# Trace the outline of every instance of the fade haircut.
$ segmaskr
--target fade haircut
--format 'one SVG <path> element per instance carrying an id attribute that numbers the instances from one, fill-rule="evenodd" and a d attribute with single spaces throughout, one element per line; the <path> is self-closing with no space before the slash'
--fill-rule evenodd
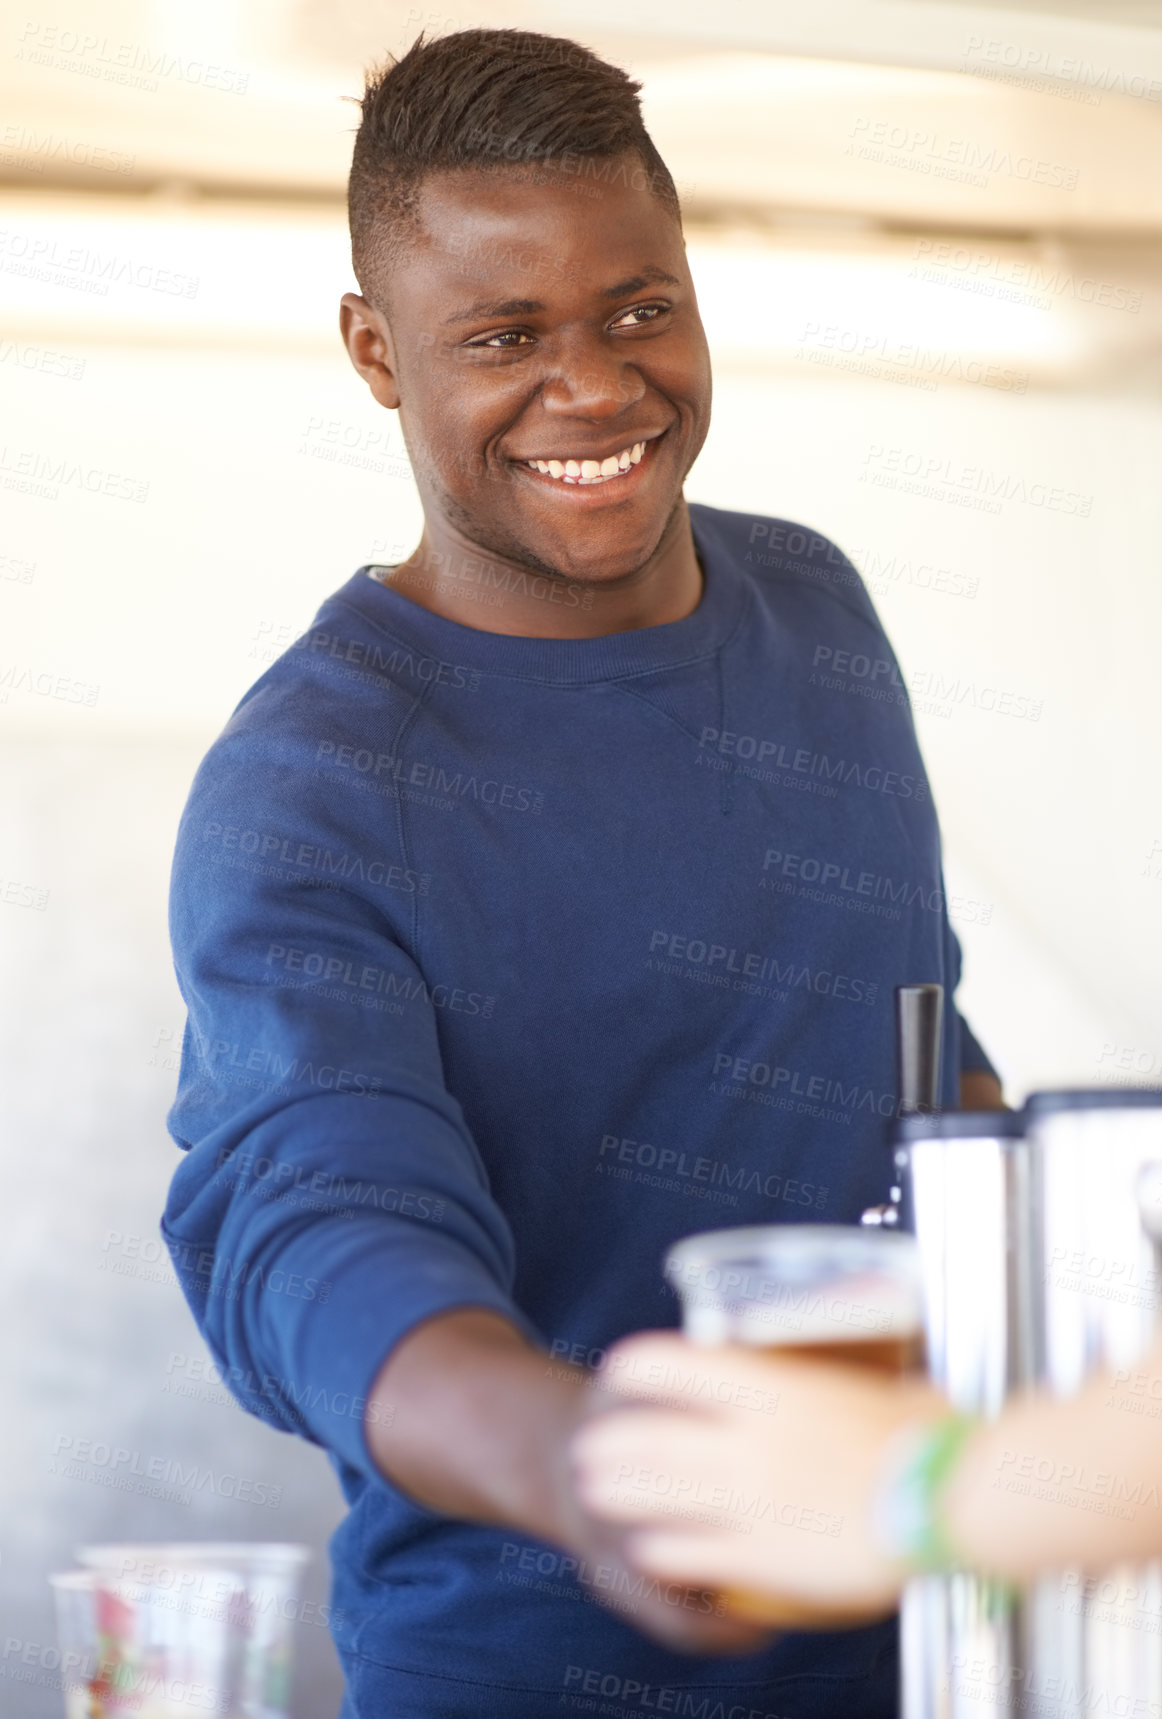
<path id="1" fill-rule="evenodd" d="M 386 308 L 388 278 L 401 253 L 420 230 L 419 192 L 428 174 L 459 169 L 519 172 L 538 178 L 537 169 L 557 169 L 597 183 L 613 179 L 615 158 L 636 155 L 642 167 L 631 182 L 648 186 L 681 225 L 677 188 L 643 124 L 638 96 L 641 84 L 575 41 L 521 30 L 476 28 L 425 41 L 422 32 L 403 57 L 389 62 L 367 76 L 348 187 L 348 207 L 354 271 L 364 296 L 382 310 Z"/>

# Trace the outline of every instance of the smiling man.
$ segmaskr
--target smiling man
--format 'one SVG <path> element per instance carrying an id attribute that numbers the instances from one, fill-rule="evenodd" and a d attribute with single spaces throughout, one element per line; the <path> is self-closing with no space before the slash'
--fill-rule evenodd
<path id="1" fill-rule="evenodd" d="M 353 361 L 381 405 L 398 410 L 426 511 L 423 542 L 390 582 L 450 619 L 510 634 L 577 638 L 680 619 L 696 606 L 703 586 L 681 486 L 710 425 L 711 376 L 671 179 L 643 133 L 649 159 L 628 150 L 601 158 L 538 141 L 596 121 L 560 106 L 570 72 L 539 89 L 539 114 L 521 93 L 524 165 L 495 166 L 486 144 L 517 119 L 503 105 L 537 70 L 536 59 L 508 44 L 508 89 L 475 88 L 476 67 L 446 42 L 412 54 L 368 95 L 352 173 L 350 200 L 354 264 L 366 294 L 344 296 L 341 328 Z M 502 619 L 491 629 L 460 588 L 463 560 L 485 552 L 494 566 L 536 570 L 556 583 L 585 585 L 586 605 L 548 607 L 541 589 L 512 586 Z M 624 75 L 605 67 L 623 103 L 634 99 Z M 602 116 L 613 145 L 628 115 Z M 438 63 L 454 69 L 442 88 L 432 89 Z M 471 118 L 456 111 L 466 103 L 494 110 Z M 401 148 L 400 112 L 412 130 Z M 447 136 L 453 113 L 463 134 Z"/>
<path id="2" fill-rule="evenodd" d="M 565 1450 L 579 1419 L 601 1406 L 588 1370 L 627 1331 L 677 1322 L 658 1268 L 667 1245 L 694 1230 L 755 1222 L 854 1222 L 889 1181 L 883 1130 L 895 1110 L 892 987 L 904 982 L 958 983 L 960 955 L 944 906 L 938 826 L 894 658 L 855 569 L 827 539 L 788 522 L 686 503 L 682 486 L 709 429 L 710 370 L 672 182 L 643 127 L 633 82 L 574 42 L 477 29 L 416 46 L 367 86 L 349 199 L 358 293 L 341 301 L 345 347 L 380 406 L 398 412 L 424 507 L 424 533 L 406 562 L 361 568 L 324 603 L 310 629 L 248 692 L 198 771 L 178 836 L 171 913 L 177 972 L 190 1011 L 171 1132 L 184 1151 L 162 1225 L 189 1303 L 238 1401 L 268 1422 L 327 1448 L 351 1509 L 334 1540 L 333 1632 L 348 1684 L 342 1719 L 540 1719 L 551 1710 L 886 1719 L 896 1702 L 895 1624 L 769 1638 L 732 1619 L 720 1597 L 645 1578 L 622 1557 L 622 1531 L 586 1515 L 572 1491 Z M 951 1008 L 944 1037 L 945 1104 L 1001 1102 L 988 1060 Z M 884 699 L 851 698 L 819 664 L 883 665 Z M 672 1475 L 673 1515 L 705 1509 Z"/>

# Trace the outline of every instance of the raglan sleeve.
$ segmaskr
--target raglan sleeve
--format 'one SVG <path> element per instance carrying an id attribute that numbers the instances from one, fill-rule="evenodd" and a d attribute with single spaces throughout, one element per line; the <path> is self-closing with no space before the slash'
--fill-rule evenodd
<path id="1" fill-rule="evenodd" d="M 401 853 L 374 851 L 372 840 L 311 791 L 310 773 L 266 758 L 228 730 L 201 766 L 180 824 L 171 882 L 170 925 L 176 971 L 188 1013 L 170 1132 L 185 1153 L 172 1179 L 161 1228 L 183 1292 L 228 1387 L 241 1405 L 273 1426 L 316 1442 L 368 1477 L 377 1477 L 364 1432 L 364 1402 L 382 1363 L 405 1334 L 430 1316 L 467 1306 L 494 1309 L 537 1338 L 512 1300 L 514 1242 L 459 1104 L 446 1087 L 430 994 L 404 934 L 433 880 L 407 866 Z"/>

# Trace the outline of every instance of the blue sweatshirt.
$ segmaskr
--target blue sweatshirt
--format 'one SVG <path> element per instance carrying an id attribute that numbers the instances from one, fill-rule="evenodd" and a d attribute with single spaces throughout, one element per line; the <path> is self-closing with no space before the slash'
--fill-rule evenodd
<path id="1" fill-rule="evenodd" d="M 248 691 L 198 770 L 180 826 L 172 883 L 171 933 L 188 1019 L 170 1131 L 182 1150 L 162 1228 L 196 1321 L 239 1403 L 268 1423 L 327 1449 L 351 1510 L 332 1540 L 334 1636 L 348 1683 L 344 1719 L 650 1710 L 711 1719 L 831 1715 L 883 1719 L 895 1711 L 895 1626 L 785 1636 L 760 1655 L 722 1659 L 673 1654 L 631 1628 L 638 1588 L 514 1532 L 460 1523 L 415 1506 L 375 1470 L 362 1428 L 366 1395 L 392 1347 L 424 1318 L 460 1307 L 502 1312 L 562 1362 L 594 1363 L 624 1333 L 679 1323 L 659 1266 L 670 1243 L 699 1230 L 754 1223 L 853 1223 L 890 1185 L 886 1127 L 896 1108 L 892 987 L 920 980 L 956 988 L 961 956 L 945 910 L 938 825 L 896 661 L 857 572 L 831 543 L 785 522 L 692 505 L 689 514 L 706 585 L 698 607 L 682 621 L 576 641 L 491 634 L 433 615 L 362 567 L 322 605 L 312 626 Z M 990 1065 L 953 1008 L 945 1010 L 944 1104 L 956 1105 L 959 1070 Z M 546 600 L 583 595 L 528 576 Z"/>

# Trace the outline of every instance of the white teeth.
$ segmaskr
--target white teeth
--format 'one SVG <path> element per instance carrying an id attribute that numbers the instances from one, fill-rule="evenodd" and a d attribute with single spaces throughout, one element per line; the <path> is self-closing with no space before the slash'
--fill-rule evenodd
<path id="1" fill-rule="evenodd" d="M 547 461 L 535 459 L 526 462 L 530 468 L 568 484 L 590 484 L 604 482 L 627 471 L 641 462 L 647 443 L 638 442 L 616 455 L 607 456 L 601 461 L 591 459 L 562 461 L 553 459 Z"/>

